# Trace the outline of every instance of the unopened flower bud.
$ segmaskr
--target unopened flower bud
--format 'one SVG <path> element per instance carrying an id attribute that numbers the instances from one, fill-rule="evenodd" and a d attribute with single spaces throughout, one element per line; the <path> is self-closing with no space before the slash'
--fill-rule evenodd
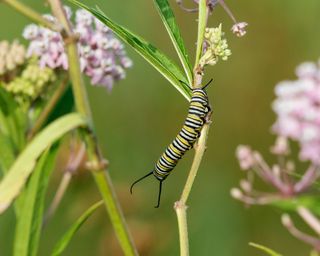
<path id="1" fill-rule="evenodd" d="M 233 33 L 239 37 L 241 37 L 245 35 L 246 34 L 246 30 L 245 29 L 248 24 L 249 23 L 243 22 L 238 22 L 233 25 L 231 29 Z"/>
<path id="2" fill-rule="evenodd" d="M 293 224 L 291 219 L 289 215 L 287 214 L 283 214 L 281 217 L 281 221 L 284 227 L 285 226 L 287 228 L 293 227 L 292 226 Z"/>
<path id="3" fill-rule="evenodd" d="M 247 180 L 243 179 L 241 180 L 240 181 L 240 186 L 243 191 L 247 193 L 251 193 L 252 189 L 252 184 Z"/>
<path id="4" fill-rule="evenodd" d="M 278 136 L 276 140 L 275 145 L 271 147 L 270 151 L 274 154 L 279 155 L 286 155 L 290 152 L 288 143 L 288 139 L 286 137 L 282 136 Z"/>
<path id="5" fill-rule="evenodd" d="M 249 146 L 241 145 L 239 145 L 236 150 L 236 155 L 238 159 L 240 166 L 241 169 L 243 170 L 247 170 L 251 168 L 252 168 L 255 163 L 255 161 L 252 150 L 251 149 Z"/>
<path id="6" fill-rule="evenodd" d="M 26 51 L 23 45 L 19 44 L 18 41 L 14 41 L 14 42 L 10 44 L 6 41 L 2 41 L 1 43 L 0 41 L 0 76 L 5 74 L 14 70 L 25 62 L 25 59 Z"/>
<path id="7" fill-rule="evenodd" d="M 4 87 L 8 92 L 12 93 L 16 100 L 23 105 L 28 107 L 31 102 L 41 96 L 50 84 L 55 81 L 56 77 L 53 70 L 48 68 L 40 68 L 38 63 L 38 59 L 33 58 L 29 60 L 27 65 L 20 75 L 8 83 L 4 83 Z"/>
<path id="8" fill-rule="evenodd" d="M 232 50 L 228 49 L 228 45 L 226 39 L 223 39 L 224 34 L 222 31 L 222 26 L 220 23 L 219 27 L 215 28 L 206 28 L 204 37 L 205 43 L 205 52 L 201 58 L 200 59 L 199 63 L 202 68 L 206 65 L 214 65 L 218 62 L 219 58 L 220 58 L 225 61 L 231 55 L 231 51 Z"/>
<path id="9" fill-rule="evenodd" d="M 242 199 L 243 195 L 242 191 L 240 189 L 236 188 L 232 188 L 230 192 L 230 194 L 233 198 L 238 200 Z"/>

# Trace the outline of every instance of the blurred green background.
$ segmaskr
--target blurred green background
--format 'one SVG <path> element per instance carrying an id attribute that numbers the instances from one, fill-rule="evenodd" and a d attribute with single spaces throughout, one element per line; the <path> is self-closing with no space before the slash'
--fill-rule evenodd
<path id="1" fill-rule="evenodd" d="M 276 0 L 242 1 L 231 0 L 226 1 L 238 20 L 249 22 L 247 35 L 241 39 L 236 37 L 229 31 L 233 23 L 219 5 L 210 18 L 210 26 L 216 26 L 222 22 L 232 53 L 230 60 L 206 69 L 205 81 L 214 78 L 214 83 L 208 89 L 210 100 L 214 110 L 213 122 L 208 143 L 208 148 L 189 200 L 188 217 L 191 255 L 250 256 L 264 254 L 248 246 L 249 241 L 261 243 L 278 251 L 287 256 L 307 255 L 309 248 L 289 235 L 280 222 L 281 211 L 267 207 L 252 207 L 248 209 L 230 197 L 229 190 L 237 185 L 242 174 L 234 155 L 237 144 L 248 144 L 264 153 L 269 160 L 268 150 L 274 139 L 269 130 L 275 118 L 270 106 L 274 97 L 273 88 L 278 81 L 294 78 L 294 68 L 301 62 L 307 60 L 316 61 L 319 56 L 320 42 L 320 0 Z M 128 54 L 134 60 L 134 66 L 128 73 L 126 79 L 118 83 L 110 94 L 102 88 L 93 88 L 87 83 L 98 136 L 105 155 L 110 162 L 110 171 L 132 233 L 142 255 L 179 255 L 177 224 L 173 204 L 180 196 L 192 159 L 193 152 L 188 153 L 165 183 L 161 206 L 158 210 L 154 208 L 159 185 L 155 179 L 148 179 L 136 186 L 133 197 L 129 193 L 129 186 L 137 178 L 150 171 L 163 150 L 174 137 L 181 126 L 186 114 L 188 103 L 171 85 L 139 56 L 127 47 Z M 89 5 L 98 4 L 111 18 L 150 41 L 177 61 L 173 47 L 152 2 L 148 0 L 122 1 L 115 0 L 84 1 Z M 41 255 L 48 255 L 55 242 L 72 222 L 90 205 L 99 199 L 99 194 L 89 173 L 76 175 L 56 215 L 45 229 L 41 244 Z M 102 207 L 79 231 L 64 255 L 122 255 L 114 236 L 110 223 Z M 21 36 L 22 30 L 30 21 L 0 3 L 0 40 L 19 38 L 25 43 Z M 170 0 L 191 56 L 194 56 L 196 32 L 196 14 L 186 13 L 177 7 L 174 0 Z M 9 212 L 0 218 L 0 255 L 10 255 L 14 228 L 13 212 Z M 24 1 L 40 12 L 49 12 L 48 7 L 41 0 Z M 52 197 L 62 174 L 58 169 L 51 183 L 48 202 Z M 194 6 L 191 1 L 185 0 L 185 6 Z"/>

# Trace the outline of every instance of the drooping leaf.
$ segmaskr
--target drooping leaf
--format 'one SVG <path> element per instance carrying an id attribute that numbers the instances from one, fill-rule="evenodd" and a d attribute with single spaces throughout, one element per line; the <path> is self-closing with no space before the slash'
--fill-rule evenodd
<path id="1" fill-rule="evenodd" d="M 188 55 L 178 26 L 176 22 L 174 14 L 167 0 L 154 0 L 154 2 L 156 6 L 162 20 L 166 28 L 178 55 L 182 64 L 188 79 L 190 85 L 191 83 L 192 85 L 192 71 Z"/>
<path id="2" fill-rule="evenodd" d="M 58 142 L 49 149 L 44 152 L 37 162 L 36 166 L 33 173 L 30 178 L 26 187 L 23 191 L 19 198 L 22 196 L 20 203 L 19 219 L 18 217 L 15 231 L 14 250 L 14 256 L 33 256 L 37 255 L 38 248 L 42 225 L 43 217 L 43 212 L 46 192 L 49 180 L 49 178 L 54 166 L 55 160 L 58 150 Z"/>
<path id="3" fill-rule="evenodd" d="M 249 245 L 262 251 L 271 256 L 282 256 L 282 255 L 265 246 L 258 244 L 250 242 Z"/>
<path id="4" fill-rule="evenodd" d="M 86 126 L 86 121 L 81 115 L 76 113 L 72 113 L 64 116 L 56 120 L 42 130 L 26 147 L 21 153 L 11 167 L 9 171 L 0 183 L 0 214 L 10 205 L 12 201 L 19 193 L 24 186 L 27 179 L 33 170 L 37 160 L 44 150 L 53 144 L 57 140 L 63 136 L 66 133 L 80 126 Z"/>
<path id="5" fill-rule="evenodd" d="M 67 231 L 57 243 L 55 246 L 53 251 L 51 255 L 56 256 L 61 255 L 61 254 L 66 248 L 75 234 L 85 222 L 94 212 L 99 206 L 103 205 L 103 201 L 99 201 L 86 210 L 76 221 Z"/>
<path id="6" fill-rule="evenodd" d="M 144 58 L 166 78 L 186 99 L 190 100 L 191 95 L 191 91 L 190 87 L 186 85 L 188 82 L 185 76 L 181 70 L 170 59 L 154 46 L 142 38 L 129 31 L 129 30 L 119 25 L 110 19 L 98 8 L 94 8 L 86 6 L 86 5 L 75 0 L 70 0 L 68 1 L 88 11 L 92 14 L 108 27 L 120 38 L 125 42 L 132 46 L 134 50 L 140 54 Z M 179 80 L 183 81 L 184 83 L 180 82 Z"/>

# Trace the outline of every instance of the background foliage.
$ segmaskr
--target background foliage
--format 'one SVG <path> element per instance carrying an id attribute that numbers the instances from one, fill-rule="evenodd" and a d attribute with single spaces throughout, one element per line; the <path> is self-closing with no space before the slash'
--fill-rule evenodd
<path id="1" fill-rule="evenodd" d="M 257 207 L 247 210 L 229 196 L 229 191 L 238 181 L 241 174 L 233 152 L 239 143 L 249 144 L 264 153 L 274 141 L 268 130 L 274 119 L 270 106 L 273 96 L 273 86 L 280 80 L 294 77 L 293 70 L 298 63 L 307 60 L 315 60 L 319 56 L 320 32 L 318 34 L 320 2 L 316 0 L 301 1 L 283 0 L 238 1 L 230 0 L 228 4 L 238 18 L 249 23 L 248 34 L 239 40 L 228 31 L 232 24 L 220 5 L 214 12 L 208 24 L 216 26 L 222 21 L 233 54 L 229 61 L 208 69 L 206 79 L 214 77 L 214 85 L 208 89 L 214 112 L 214 122 L 208 143 L 208 149 L 190 199 L 189 219 L 190 245 L 191 254 L 207 255 L 209 251 L 221 256 L 238 255 L 248 256 L 262 254 L 246 244 L 251 241 L 266 245 L 285 255 L 306 255 L 309 248 L 291 237 L 280 223 L 280 211 L 271 208 Z M 178 199 L 185 181 L 192 154 L 188 154 L 165 184 L 161 208 L 156 211 L 153 207 L 157 191 L 157 182 L 151 179 L 139 185 L 131 197 L 129 193 L 129 186 L 135 179 L 151 169 L 162 151 L 175 135 L 182 123 L 186 113 L 187 103 L 175 89 L 162 77 L 139 56 L 127 47 L 128 53 L 134 62 L 134 68 L 128 71 L 128 79 L 120 82 L 109 95 L 103 88 L 88 88 L 98 135 L 105 153 L 111 164 L 110 171 L 130 226 L 142 255 L 177 255 L 179 250 L 176 217 L 172 207 L 174 201 Z M 102 1 L 85 1 L 89 5 L 98 4 L 111 18 L 150 41 L 172 57 L 178 60 L 152 1 Z M 40 254 L 45 255 L 62 234 L 87 207 L 98 200 L 99 196 L 90 175 L 82 172 L 75 177 L 56 216 L 45 229 Z M 104 255 L 112 249 L 113 255 L 121 255 L 110 224 L 101 208 L 79 232 L 66 251 L 65 255 Z M 23 28 L 29 21 L 2 4 L 0 10 L 0 40 L 18 38 Z M 196 15 L 185 13 L 170 0 L 188 48 L 193 50 L 196 36 Z M 0 217 L 0 255 L 10 255 L 13 236 L 13 210 Z M 60 168 L 65 161 L 62 153 L 48 195 L 53 193 L 61 175 Z M 28 0 L 29 4 L 41 12 L 49 12 L 47 7 L 35 0 Z"/>

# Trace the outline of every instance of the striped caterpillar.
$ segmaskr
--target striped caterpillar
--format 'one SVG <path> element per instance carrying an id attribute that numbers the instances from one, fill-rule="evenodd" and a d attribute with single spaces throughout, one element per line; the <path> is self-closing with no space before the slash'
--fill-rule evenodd
<path id="1" fill-rule="evenodd" d="M 160 204 L 161 193 L 162 189 L 162 183 L 167 177 L 175 167 L 184 154 L 193 147 L 200 134 L 204 124 L 205 124 L 207 115 L 211 110 L 209 105 L 207 93 L 205 92 L 205 88 L 212 82 L 212 78 L 206 85 L 201 88 L 193 89 L 189 108 L 187 117 L 182 128 L 176 137 L 170 145 L 169 145 L 156 163 L 154 169 L 149 173 L 135 181 L 131 186 L 130 191 L 132 195 L 132 189 L 134 185 L 148 176 L 153 175 L 160 182 L 159 185 L 158 201 L 156 207 L 154 208 L 158 208 Z"/>

